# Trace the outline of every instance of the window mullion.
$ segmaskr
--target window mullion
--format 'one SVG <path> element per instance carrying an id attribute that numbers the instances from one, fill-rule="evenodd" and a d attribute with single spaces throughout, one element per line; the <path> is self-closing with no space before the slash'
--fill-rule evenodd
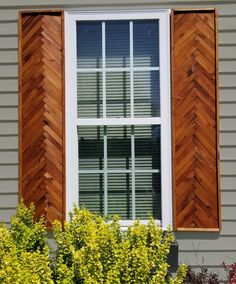
<path id="1" fill-rule="evenodd" d="M 104 126 L 104 215 L 107 215 L 108 213 L 108 182 L 107 165 L 107 126 Z"/>
<path id="2" fill-rule="evenodd" d="M 130 21 L 130 100 L 131 114 L 131 118 L 135 117 L 134 116 L 134 92 L 133 75 L 133 21 Z"/>
<path id="3" fill-rule="evenodd" d="M 104 20 L 102 23 L 102 82 L 103 102 L 103 117 L 105 120 L 106 116 L 106 28 Z M 108 126 L 104 125 L 104 215 L 107 215 L 108 213 L 108 192 L 107 183 L 108 185 L 107 176 L 107 127 Z"/>
<path id="4" fill-rule="evenodd" d="M 105 27 L 105 22 L 102 22 L 102 83 L 103 101 L 103 118 L 106 118 L 106 40 Z"/>
<path id="5" fill-rule="evenodd" d="M 135 142 L 134 131 L 134 127 L 132 124 L 131 129 L 131 161 L 132 179 L 132 219 L 135 220 L 136 218 L 135 194 Z"/>
<path id="6" fill-rule="evenodd" d="M 132 183 L 131 181 L 132 187 L 132 219 L 134 220 L 136 219 L 135 192 L 135 150 L 134 131 L 134 125 L 131 125 L 131 167 Z M 134 93 L 133 74 L 133 21 L 130 21 L 130 99 L 131 115 L 131 119 L 134 118 Z"/>

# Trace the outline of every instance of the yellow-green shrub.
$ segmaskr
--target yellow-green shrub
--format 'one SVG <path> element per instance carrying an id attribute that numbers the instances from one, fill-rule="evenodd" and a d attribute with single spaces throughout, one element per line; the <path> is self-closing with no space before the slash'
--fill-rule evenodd
<path id="1" fill-rule="evenodd" d="M 12 217 L 10 230 L 4 225 L 0 226 L 0 284 L 38 284 L 42 283 L 49 284 L 77 284 L 160 284 L 164 283 L 177 284 L 182 284 L 186 274 L 186 266 L 180 266 L 175 279 L 168 276 L 168 265 L 166 261 L 173 238 L 173 233 L 169 230 L 165 231 L 155 226 L 154 221 L 150 220 L 148 227 L 137 222 L 126 231 L 122 231 L 117 217 L 108 222 L 102 217 L 95 215 L 84 209 L 75 208 L 70 215 L 70 220 L 63 225 L 59 222 L 54 222 L 54 237 L 58 247 L 50 259 L 46 234 L 46 230 L 43 219 L 34 223 L 34 207 L 26 208 L 23 204 L 19 204 L 15 217 Z"/>
<path id="2" fill-rule="evenodd" d="M 9 230 L 4 224 L 0 228 L 0 283 L 7 284 L 37 284 L 44 283 L 53 284 L 52 278 L 52 274 L 50 266 L 50 261 L 48 248 L 46 242 L 46 231 L 42 219 L 38 222 L 34 222 L 33 217 L 34 211 L 34 207 L 26 208 L 22 203 L 18 207 L 16 215 L 11 220 L 11 227 Z"/>
<path id="3" fill-rule="evenodd" d="M 170 230 L 164 231 L 156 226 L 153 220 L 150 221 L 148 226 L 142 225 L 138 222 L 126 232 L 121 230 L 117 216 L 111 222 L 107 222 L 102 218 L 91 213 L 84 209 L 75 208 L 70 216 L 70 220 L 64 224 L 64 229 L 59 222 L 55 222 L 54 227 L 54 237 L 58 247 L 56 254 L 54 271 L 57 283 L 114 284 L 127 284 L 132 283 L 139 284 L 183 283 L 186 273 L 186 268 L 183 264 L 179 269 L 176 278 L 167 277 L 168 271 L 167 256 L 169 252 L 170 245 L 174 240 L 173 234 Z"/>

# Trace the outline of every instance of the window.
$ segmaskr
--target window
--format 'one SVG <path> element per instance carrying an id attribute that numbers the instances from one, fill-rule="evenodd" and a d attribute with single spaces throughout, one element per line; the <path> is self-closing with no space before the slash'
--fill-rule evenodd
<path id="1" fill-rule="evenodd" d="M 72 12 L 66 14 L 66 112 L 66 166 L 67 194 L 67 210 L 71 209 L 73 202 L 86 207 L 91 210 L 103 214 L 119 214 L 124 223 L 134 219 L 147 220 L 150 213 L 157 220 L 162 221 L 162 227 L 172 223 L 171 172 L 171 141 L 170 104 L 169 11 L 160 11 L 140 12 L 116 12 L 78 13 Z"/>

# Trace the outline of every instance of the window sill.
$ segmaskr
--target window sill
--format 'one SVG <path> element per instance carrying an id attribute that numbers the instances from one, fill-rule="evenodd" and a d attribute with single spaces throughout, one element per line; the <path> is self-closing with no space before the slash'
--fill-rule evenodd
<path id="1" fill-rule="evenodd" d="M 128 227 L 133 227 L 135 222 L 138 221 L 139 221 L 140 224 L 144 225 L 148 225 L 149 221 L 150 220 L 122 220 L 118 223 L 120 224 L 121 228 L 123 231 L 127 231 L 128 229 Z M 154 220 L 156 226 L 161 228 L 161 221 L 159 220 Z M 161 229 L 165 230 L 167 229 L 163 228 Z"/>

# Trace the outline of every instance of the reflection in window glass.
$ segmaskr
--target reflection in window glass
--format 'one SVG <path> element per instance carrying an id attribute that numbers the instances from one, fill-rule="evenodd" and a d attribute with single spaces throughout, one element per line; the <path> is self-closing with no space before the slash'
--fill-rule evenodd
<path id="1" fill-rule="evenodd" d="M 89 21 L 91 22 L 78 22 L 77 25 L 77 68 L 98 68 L 102 67 L 102 23 L 100 22 L 95 22 Z"/>
<path id="2" fill-rule="evenodd" d="M 127 21 L 112 21 L 110 22 L 106 22 L 106 67 L 129 67 L 130 57 L 130 50 L 129 27 L 129 22 Z"/>
<path id="3" fill-rule="evenodd" d="M 160 133 L 160 126 L 156 125 L 158 126 L 144 125 L 146 126 L 135 126 L 135 168 L 138 169 L 160 170 L 160 138 L 161 140 Z"/>
<path id="4" fill-rule="evenodd" d="M 136 186 L 135 195 L 136 211 L 136 215 L 137 219 L 149 219 L 150 216 L 153 216 L 154 219 L 158 219 L 161 220 L 161 187 L 160 174 L 158 173 L 136 173 L 135 176 L 135 182 Z"/>
<path id="5" fill-rule="evenodd" d="M 130 126 L 111 126 L 107 127 L 107 143 L 108 149 L 107 147 L 108 153 L 108 171 L 114 169 L 123 169 L 121 170 L 130 169 L 131 167 L 131 131 Z"/>
<path id="6" fill-rule="evenodd" d="M 125 72 L 111 72 L 106 74 L 106 97 L 107 113 L 107 117 L 130 117 L 130 78 L 129 73 Z"/>
<path id="7" fill-rule="evenodd" d="M 119 214 L 122 219 L 132 219 L 132 210 L 131 203 L 132 199 L 131 186 L 131 174 L 119 173 L 121 174 L 108 174 L 108 214 L 114 215 L 115 214 Z"/>
<path id="8" fill-rule="evenodd" d="M 103 163 L 104 154 L 103 150 L 104 144 L 103 127 L 99 126 L 90 126 L 88 127 L 78 127 L 78 131 L 79 153 L 79 170 L 102 170 L 104 162 Z"/>
<path id="9" fill-rule="evenodd" d="M 134 72 L 134 113 L 135 117 L 159 117 L 160 115 L 160 94 L 159 75 L 159 71 L 136 71 L 138 72 Z"/>
<path id="10" fill-rule="evenodd" d="M 103 174 L 102 174 L 81 173 L 79 176 L 79 206 L 81 207 L 85 207 L 89 210 L 95 213 L 98 213 L 103 214 L 104 212 L 104 197 Z"/>
<path id="11" fill-rule="evenodd" d="M 78 117 L 81 118 L 101 118 L 102 116 L 102 107 L 103 103 L 102 98 L 102 76 L 100 72 L 94 72 L 92 73 L 77 73 L 77 91 L 78 89 L 77 100 L 78 104 L 77 106 L 78 112 Z"/>
<path id="12" fill-rule="evenodd" d="M 134 21 L 133 28 L 134 40 L 133 38 L 134 52 L 134 66 L 150 66 L 148 67 L 154 66 L 158 67 L 159 65 L 159 22 L 156 20 L 142 20 L 138 21 Z"/>

